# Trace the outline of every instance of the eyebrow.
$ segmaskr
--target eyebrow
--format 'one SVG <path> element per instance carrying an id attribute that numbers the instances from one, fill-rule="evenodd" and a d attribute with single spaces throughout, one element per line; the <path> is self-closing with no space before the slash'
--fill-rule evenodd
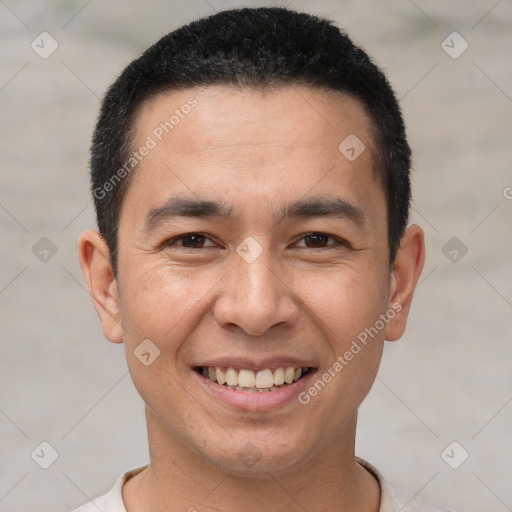
<path id="1" fill-rule="evenodd" d="M 239 216 L 233 214 L 233 209 L 222 203 L 209 200 L 176 196 L 169 199 L 162 205 L 151 209 L 146 214 L 143 226 L 143 231 L 148 234 L 166 221 L 180 217 L 187 218 L 207 218 L 212 217 L 224 220 L 237 220 Z M 365 224 L 366 216 L 361 209 L 348 201 L 337 197 L 317 198 L 303 199 L 288 203 L 277 210 L 270 210 L 275 221 L 297 218 L 311 218 L 322 217 L 347 219 L 359 225 Z"/>

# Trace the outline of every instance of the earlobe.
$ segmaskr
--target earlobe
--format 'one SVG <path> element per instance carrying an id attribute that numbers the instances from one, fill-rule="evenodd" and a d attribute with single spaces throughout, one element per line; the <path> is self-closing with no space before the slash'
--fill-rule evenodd
<path id="1" fill-rule="evenodd" d="M 389 306 L 395 310 L 396 314 L 392 320 L 387 324 L 385 334 L 385 339 L 389 341 L 394 341 L 400 338 L 404 333 L 414 291 L 423 267 L 425 257 L 424 236 L 423 230 L 417 225 L 410 225 L 406 229 L 402 238 L 401 243 L 394 262 L 390 279 L 390 297 Z"/>
<path id="2" fill-rule="evenodd" d="M 116 279 L 113 274 L 108 246 L 103 238 L 97 231 L 89 229 L 81 233 L 78 242 L 78 253 L 80 265 L 95 308 L 100 319 L 104 336 L 110 341 L 116 343 L 121 343 L 123 339 L 120 319 L 119 298 Z"/>

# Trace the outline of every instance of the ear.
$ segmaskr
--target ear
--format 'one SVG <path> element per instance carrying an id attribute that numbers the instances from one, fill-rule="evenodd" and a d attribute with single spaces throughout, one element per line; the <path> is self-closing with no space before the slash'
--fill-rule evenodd
<path id="1" fill-rule="evenodd" d="M 110 341 L 114 343 L 123 343 L 122 328 L 120 322 L 119 298 L 116 279 L 113 274 L 108 246 L 103 238 L 97 231 L 89 229 L 81 233 L 78 242 L 78 253 L 80 265 L 94 305 L 101 322 L 103 335 Z"/>
<path id="2" fill-rule="evenodd" d="M 386 326 L 385 335 L 385 339 L 389 341 L 394 341 L 399 339 L 404 333 L 411 303 L 414 291 L 423 267 L 425 257 L 424 234 L 422 229 L 417 225 L 411 225 L 406 228 L 392 268 L 391 276 L 389 305 L 396 313 Z"/>

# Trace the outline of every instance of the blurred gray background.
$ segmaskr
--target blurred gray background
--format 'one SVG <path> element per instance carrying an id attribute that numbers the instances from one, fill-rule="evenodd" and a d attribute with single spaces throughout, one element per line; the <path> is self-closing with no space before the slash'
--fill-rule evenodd
<path id="1" fill-rule="evenodd" d="M 373 389 L 361 408 L 357 453 L 378 467 L 391 482 L 464 512 L 503 512 L 512 510 L 512 171 L 512 1 L 337 0 L 293 1 L 289 7 L 331 17 L 384 68 L 401 101 L 414 154 L 413 220 L 426 230 L 427 258 L 404 339 L 386 345 L 382 367 Z M 65 512 L 108 490 L 123 471 L 147 462 L 147 444 L 142 403 L 128 376 L 122 347 L 105 341 L 78 265 L 75 243 L 81 230 L 95 225 L 87 172 L 89 143 L 102 94 L 118 73 L 145 48 L 182 23 L 231 7 L 290 4 L 286 2 L 243 2 L 224 0 L 151 1 L 132 4 L 118 0 L 52 1 L 0 0 L 0 131 L 0 260 L 0 511 Z"/>

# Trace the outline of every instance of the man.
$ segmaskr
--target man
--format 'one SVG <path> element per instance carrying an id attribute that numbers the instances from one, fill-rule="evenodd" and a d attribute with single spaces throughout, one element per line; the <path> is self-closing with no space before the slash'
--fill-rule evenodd
<path id="1" fill-rule="evenodd" d="M 375 468 L 354 454 L 357 410 L 374 382 L 385 340 L 394 341 L 403 335 L 413 293 L 424 262 L 424 238 L 420 226 L 408 225 L 410 152 L 397 100 L 383 74 L 349 38 L 328 21 L 277 7 L 225 11 L 182 27 L 164 37 L 126 68 L 104 97 L 92 144 L 91 177 L 99 231 L 87 230 L 79 238 L 79 259 L 106 339 L 125 344 L 128 369 L 146 407 L 150 465 L 123 473 L 108 494 L 81 508 L 79 512 L 272 511 L 435 511 L 441 508 L 389 485 Z"/>

